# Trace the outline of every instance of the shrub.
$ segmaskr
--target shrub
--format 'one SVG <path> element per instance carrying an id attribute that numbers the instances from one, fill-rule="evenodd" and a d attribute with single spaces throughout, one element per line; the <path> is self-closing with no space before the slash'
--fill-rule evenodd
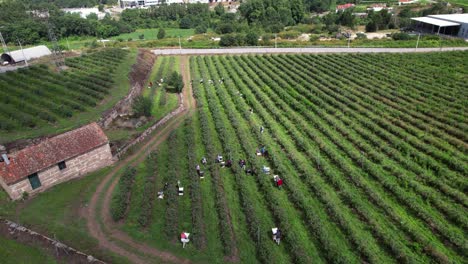
<path id="1" fill-rule="evenodd" d="M 147 117 L 151 116 L 152 102 L 153 101 L 149 98 L 148 98 L 141 95 L 137 97 L 133 103 L 132 107 L 134 112 L 136 116 L 140 117 L 141 116 L 147 116 Z"/>
<path id="2" fill-rule="evenodd" d="M 257 46 L 258 44 L 258 34 L 254 32 L 250 32 L 246 34 L 245 39 L 245 43 L 248 45 L 253 46 Z"/>
<path id="3" fill-rule="evenodd" d="M 391 36 L 393 40 L 409 40 L 413 38 L 409 35 L 409 34 L 401 32 L 399 33 L 393 33 Z"/>
<path id="4" fill-rule="evenodd" d="M 178 26 L 182 29 L 187 29 L 191 28 L 192 24 L 192 22 L 189 17 L 185 17 L 180 20 L 180 25 Z"/>
<path id="5" fill-rule="evenodd" d="M 195 33 L 198 34 L 202 34 L 207 32 L 207 28 L 206 25 L 202 24 L 198 26 L 195 29 Z"/>
<path id="6" fill-rule="evenodd" d="M 355 38 L 360 39 L 367 39 L 367 35 L 363 33 L 357 33 L 357 37 Z"/>
<path id="7" fill-rule="evenodd" d="M 111 209 L 110 207 L 112 217 L 114 221 L 118 221 L 124 218 L 129 202 L 130 194 L 136 172 L 135 168 L 129 166 L 125 170 L 123 174 L 119 180 L 118 187 L 117 191 L 114 194 L 112 200 Z"/>
<path id="8" fill-rule="evenodd" d="M 172 87 L 178 93 L 180 93 L 182 90 L 184 86 L 183 78 L 181 74 L 178 74 L 175 70 L 170 76 L 168 81 L 168 85 Z"/>
<path id="9" fill-rule="evenodd" d="M 162 28 L 161 27 L 158 31 L 157 36 L 158 39 L 163 39 L 165 37 L 166 33 L 164 29 Z"/>
<path id="10" fill-rule="evenodd" d="M 300 36 L 302 34 L 298 31 L 292 30 L 291 31 L 287 31 L 281 32 L 277 35 L 283 39 L 294 39 Z"/>

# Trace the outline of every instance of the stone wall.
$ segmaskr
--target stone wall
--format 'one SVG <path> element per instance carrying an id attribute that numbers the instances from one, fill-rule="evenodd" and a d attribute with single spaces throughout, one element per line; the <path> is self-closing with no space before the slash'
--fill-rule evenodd
<path id="1" fill-rule="evenodd" d="M 177 115 L 186 110 L 184 106 L 183 97 L 181 94 L 178 94 L 179 100 L 179 104 L 178 108 L 174 110 L 156 123 L 147 129 L 135 139 L 126 145 L 119 149 L 115 155 L 119 160 L 131 147 L 132 147 L 146 139 L 154 130 L 163 125 L 169 120 L 173 117 Z"/>
<path id="2" fill-rule="evenodd" d="M 67 167 L 61 171 L 56 164 L 42 171 L 38 172 L 38 176 L 41 182 L 41 186 L 33 191 L 28 178 L 15 184 L 8 186 L 9 191 L 8 192 L 11 198 L 15 200 L 21 198 L 24 191 L 33 194 L 43 191 L 59 183 L 67 181 L 74 178 L 79 177 L 96 170 L 110 165 L 113 163 L 113 159 L 109 144 L 106 144 L 82 155 L 65 161 Z"/>
<path id="3" fill-rule="evenodd" d="M 137 61 L 132 67 L 132 69 L 129 75 L 130 85 L 131 87 L 129 92 L 126 97 L 122 99 L 113 107 L 107 111 L 104 112 L 102 116 L 98 122 L 99 125 L 105 129 L 111 124 L 114 119 L 121 115 L 123 116 L 131 114 L 131 107 L 134 100 L 137 96 L 141 94 L 144 87 L 151 73 L 156 57 L 154 54 L 147 50 L 140 49 L 138 54 Z"/>

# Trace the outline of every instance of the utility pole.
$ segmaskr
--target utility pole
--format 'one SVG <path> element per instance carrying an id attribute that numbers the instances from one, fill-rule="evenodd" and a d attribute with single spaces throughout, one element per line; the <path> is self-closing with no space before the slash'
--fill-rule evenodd
<path id="1" fill-rule="evenodd" d="M 17 38 L 18 43 L 20 46 L 20 48 L 22 52 L 22 54 L 24 58 L 26 66 L 30 66 L 28 64 L 28 61 L 24 53 L 24 51 L 22 47 L 22 45 L 19 39 Z"/>
<path id="2" fill-rule="evenodd" d="M 442 51 L 442 43 L 443 39 L 439 34 L 440 51 Z"/>
<path id="3" fill-rule="evenodd" d="M 7 46 L 5 42 L 2 34 L 1 33 L 0 31 L 0 41 L 2 42 L 2 46 L 4 51 L 4 53 L 9 54 L 10 54 L 10 53 Z"/>
<path id="4" fill-rule="evenodd" d="M 179 35 L 179 49 L 181 50 L 182 49 L 181 46 L 181 37 Z"/>
<path id="5" fill-rule="evenodd" d="M 277 48 L 277 35 L 275 32 L 275 48 Z"/>
<path id="6" fill-rule="evenodd" d="M 46 23 L 48 31 L 49 40 L 50 40 L 53 46 L 52 55 L 53 55 L 53 59 L 58 70 L 60 71 L 62 68 L 62 66 L 65 66 L 65 60 L 61 49 L 59 45 L 56 37 L 54 33 L 54 25 L 49 21 L 48 16 L 49 12 L 47 9 L 47 14 Z"/>
<path id="7" fill-rule="evenodd" d="M 68 37 L 66 38 L 68 50 L 70 51 L 71 50 L 70 47 L 69 40 L 68 42 Z"/>
<path id="8" fill-rule="evenodd" d="M 418 47 L 419 42 L 421 33 L 420 34 L 419 32 L 418 37 L 416 45 L 416 48 L 415 49 L 419 48 Z"/>

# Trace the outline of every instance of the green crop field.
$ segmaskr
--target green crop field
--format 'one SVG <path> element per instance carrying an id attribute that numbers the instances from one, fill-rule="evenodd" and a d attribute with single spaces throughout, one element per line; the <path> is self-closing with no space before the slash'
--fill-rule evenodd
<path id="1" fill-rule="evenodd" d="M 196 262 L 222 263 L 228 260 L 238 260 L 242 263 L 402 263 L 462 263 L 466 261 L 468 249 L 467 145 L 468 51 L 421 54 L 202 56 L 190 58 L 193 87 L 198 111 L 170 136 L 168 140 L 139 165 L 125 173 L 114 193 L 111 211 L 114 219 L 122 222 L 121 229 L 137 240 L 191 259 Z M 233 161 L 232 168 L 223 168 L 213 161 L 218 153 Z M 282 228 L 282 242 L 279 246 L 272 241 L 271 230 L 274 226 Z M 183 231 L 191 233 L 191 242 L 182 250 L 178 235 Z M 237 163 L 239 159 L 245 159 L 253 174 L 247 174 Z M 255 151 L 264 145 L 269 153 L 268 157 L 257 156 Z M 273 175 L 279 175 L 284 181 L 282 188 L 275 187 Z M 177 180 L 186 189 L 183 196 L 177 195 Z M 157 199 L 157 194 L 167 183 L 164 200 Z M 195 169 L 198 163 L 206 175 L 201 180 Z M 199 164 L 203 155 L 208 158 L 208 165 Z M 271 174 L 263 174 L 264 165 L 271 168 Z"/>
<path id="2" fill-rule="evenodd" d="M 467 258 L 468 202 L 467 192 L 468 96 L 468 52 L 398 54 L 195 56 L 190 58 L 190 71 L 197 108 L 159 147 L 133 168 L 121 169 L 113 177 L 120 179 L 113 193 L 109 212 L 118 229 L 137 241 L 198 263 L 371 263 L 465 263 Z M 0 192 L 0 216 L 17 221 L 42 233 L 56 236 L 62 241 L 111 263 L 127 263 L 126 259 L 98 247 L 98 243 L 89 232 L 83 212 L 96 188 L 111 169 L 107 168 L 80 179 L 61 184 L 24 202 L 8 202 L 5 193 Z M 180 71 L 181 57 L 158 57 L 150 77 L 154 84 L 143 93 L 154 100 L 153 115 L 169 111 L 161 108 L 161 95 L 171 95 L 156 82 L 173 70 Z M 218 154 L 233 161 L 232 168 L 222 167 L 214 161 Z M 282 242 L 278 246 L 272 239 L 271 230 L 275 226 L 282 230 Z M 183 250 L 178 236 L 184 231 L 191 233 L 190 242 Z M 285 180 L 281 189 L 276 186 L 273 179 L 274 174 Z M 269 156 L 258 156 L 255 151 L 264 145 Z M 249 174 L 237 164 L 240 159 L 245 159 Z M 184 189 L 184 196 L 179 196 L 177 191 L 178 180 Z M 202 180 L 197 174 L 197 164 L 205 172 Z M 158 192 L 163 190 L 165 199 L 157 199 Z M 270 174 L 263 173 L 264 166 L 271 168 Z M 206 156 L 209 162 L 204 165 L 199 161 Z M 142 259 L 155 261 L 135 251 Z M 12 260 L 11 255 L 5 255 L 6 262 Z M 9 243 L 9 249 L 21 246 Z M 101 200 L 96 210 L 103 210 Z M 44 258 L 40 253 L 35 254 L 37 259 Z M 109 181 L 104 188 L 108 190 L 111 185 Z"/>
<path id="3" fill-rule="evenodd" d="M 4 264 L 14 264 L 41 263 L 48 264 L 57 263 L 52 256 L 50 256 L 42 250 L 34 247 L 28 246 L 23 245 L 13 240 L 10 240 L 0 236 L 0 244 L 2 245 L 0 248 L 0 258 Z"/>
<path id="4" fill-rule="evenodd" d="M 110 49 L 73 58 L 66 59 L 67 70 L 60 72 L 53 71 L 47 65 L 37 65 L 0 74 L 0 127 L 1 142 L 14 140 L 18 138 L 36 136 L 67 129 L 97 118 L 101 112 L 109 108 L 125 95 L 129 86 L 127 75 L 135 59 L 136 53 L 120 49 Z"/>

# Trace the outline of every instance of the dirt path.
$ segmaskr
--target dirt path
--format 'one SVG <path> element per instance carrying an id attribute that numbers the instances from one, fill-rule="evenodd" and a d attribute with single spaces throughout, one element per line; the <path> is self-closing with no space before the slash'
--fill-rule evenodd
<path id="1" fill-rule="evenodd" d="M 170 132 L 182 124 L 187 114 L 191 114 L 195 108 L 195 100 L 192 93 L 192 88 L 190 84 L 190 73 L 188 67 L 188 57 L 184 55 L 181 59 L 181 72 L 183 76 L 185 85 L 181 98 L 181 102 L 184 106 L 184 110 L 157 129 L 149 139 L 131 155 L 120 161 L 117 164 L 110 173 L 106 175 L 102 182 L 98 186 L 92 197 L 86 214 L 87 224 L 90 234 L 94 236 L 99 242 L 100 246 L 120 255 L 126 257 L 133 263 L 146 263 L 147 259 L 141 256 L 156 257 L 164 262 L 183 263 L 190 263 L 190 260 L 178 257 L 169 252 L 156 249 L 145 244 L 136 241 L 125 233 L 117 229 L 115 224 L 111 218 L 109 209 L 113 190 L 117 184 L 119 179 L 118 177 L 113 178 L 119 170 L 128 165 L 133 165 L 137 164 L 145 159 L 145 152 L 149 152 L 157 147 L 169 136 Z M 109 188 L 106 188 L 110 182 Z M 99 213 L 97 210 L 99 206 Z"/>

